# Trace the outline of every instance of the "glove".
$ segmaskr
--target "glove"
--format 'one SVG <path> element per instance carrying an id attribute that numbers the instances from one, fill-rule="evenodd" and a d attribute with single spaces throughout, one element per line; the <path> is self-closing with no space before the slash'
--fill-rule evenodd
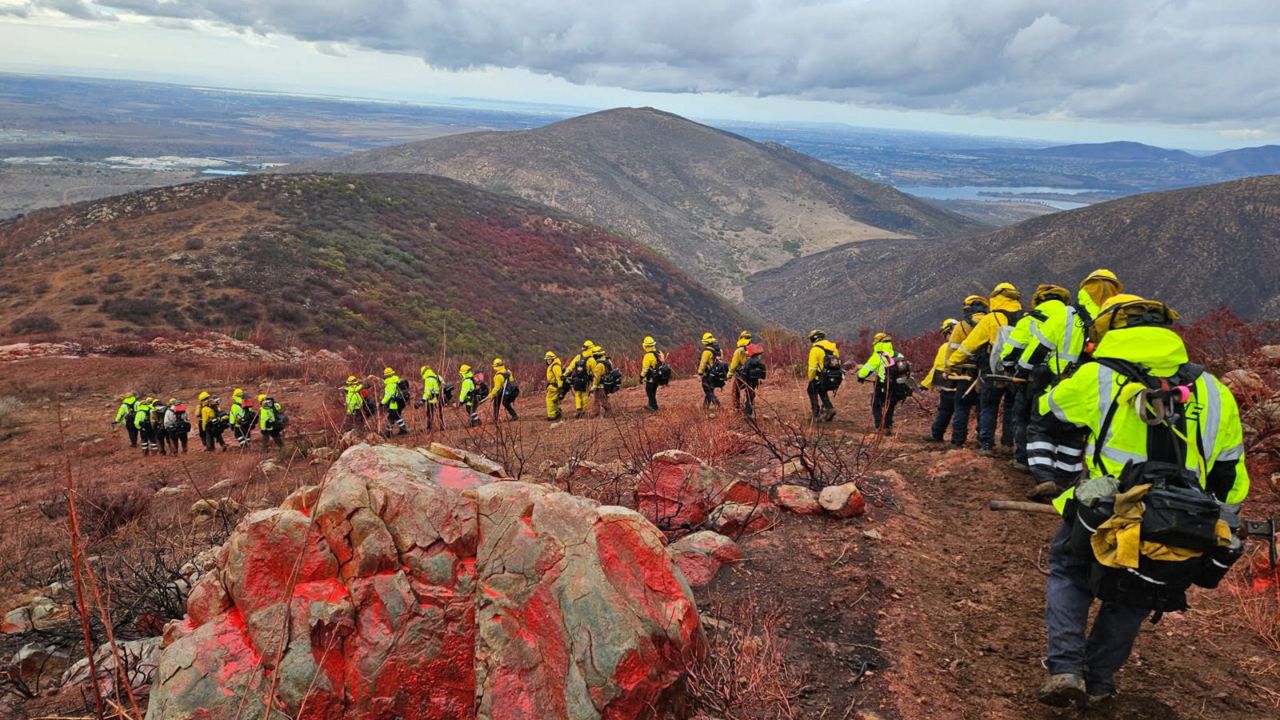
<path id="1" fill-rule="evenodd" d="M 867 378 L 860 375 L 858 376 L 857 377 L 857 382 L 860 383 L 865 383 L 867 380 Z"/>

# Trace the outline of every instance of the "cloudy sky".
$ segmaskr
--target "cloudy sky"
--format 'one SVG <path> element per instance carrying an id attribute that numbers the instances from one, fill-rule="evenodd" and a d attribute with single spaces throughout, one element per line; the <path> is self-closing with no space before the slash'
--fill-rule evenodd
<path id="1" fill-rule="evenodd" d="M 0 0 L 0 70 L 84 74 L 255 89 L 425 101 L 469 97 L 598 107 L 647 104 L 699 117 L 717 119 L 837 121 L 863 125 L 1069 140 L 1131 139 L 1182 147 L 1210 149 L 1280 141 L 1280 0 Z"/>

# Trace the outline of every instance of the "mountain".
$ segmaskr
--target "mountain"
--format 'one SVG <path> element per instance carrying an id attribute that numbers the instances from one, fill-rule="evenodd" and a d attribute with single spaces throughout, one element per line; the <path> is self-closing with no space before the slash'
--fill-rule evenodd
<path id="1" fill-rule="evenodd" d="M 1246 316 L 1280 317 L 1280 188 L 1280 176 L 1263 176 L 1196 188 L 1140 195 L 1029 220 L 988 234 L 947 241 L 928 240 L 882 241 L 845 246 L 754 275 L 747 284 L 746 301 L 768 319 L 802 332 L 816 325 L 847 336 L 869 326 L 909 333 L 935 328 L 942 318 L 956 314 L 961 298 L 970 293 L 986 293 L 998 281 L 1014 281 L 1028 298 L 1036 283 L 1053 282 L 1073 288 L 1093 269 L 1105 266 L 1117 272 L 1131 292 L 1168 301 L 1178 311 L 1191 317 L 1224 306 Z"/>
<path id="2" fill-rule="evenodd" d="M 68 334 L 209 329 L 244 334 L 263 327 L 300 343 L 330 346 L 434 348 L 447 325 L 449 350 L 541 356 L 547 347 L 569 349 L 588 337 L 606 345 L 636 345 L 644 335 L 683 341 L 711 328 L 738 328 L 743 316 L 646 247 L 536 204 L 433 176 L 377 176 L 265 175 L 216 180 L 146 191 L 39 212 L 0 224 L 0 333 L 53 332 Z"/>
<path id="3" fill-rule="evenodd" d="M 1123 141 L 1101 143 L 1077 144 L 1051 147 L 1030 151 L 1037 155 L 1064 158 L 1117 161 L 1195 161 L 1195 157 L 1184 151 L 1167 149 L 1135 142 Z"/>
<path id="4" fill-rule="evenodd" d="M 658 251 L 702 282 L 730 298 L 739 298 L 742 280 L 750 273 L 849 242 L 888 237 L 936 237 L 980 230 L 985 226 L 777 145 L 760 143 L 664 112 L 646 108 L 603 111 L 527 131 L 469 133 L 359 153 L 341 158 L 300 165 L 295 169 L 355 173 L 401 172 L 438 174 L 546 204 L 631 237 Z"/>
<path id="5" fill-rule="evenodd" d="M 1227 151 L 1199 159 L 1200 163 L 1226 173 L 1241 175 L 1273 174 L 1280 173 L 1280 145 L 1268 145 Z"/>

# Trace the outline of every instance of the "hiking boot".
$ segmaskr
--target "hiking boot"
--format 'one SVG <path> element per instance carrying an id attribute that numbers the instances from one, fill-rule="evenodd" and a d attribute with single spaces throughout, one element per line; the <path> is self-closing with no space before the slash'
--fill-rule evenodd
<path id="1" fill-rule="evenodd" d="M 992 448 L 986 447 L 980 447 L 976 452 L 977 456 L 989 458 L 994 457 L 995 454 Z"/>
<path id="2" fill-rule="evenodd" d="M 1026 495 L 1028 499 L 1036 502 L 1049 503 L 1063 491 L 1052 481 L 1046 481 L 1038 484 Z"/>
<path id="3" fill-rule="evenodd" d="M 834 408 L 830 408 L 825 411 L 823 418 L 824 421 L 829 422 L 833 421 L 837 413 Z"/>
<path id="4" fill-rule="evenodd" d="M 1093 710 L 1101 710 L 1106 708 L 1113 704 L 1118 696 L 1115 690 L 1099 695 L 1088 694 L 1086 702 L 1086 708 Z"/>
<path id="5" fill-rule="evenodd" d="M 1016 458 L 1009 461 L 1009 466 L 1014 470 L 1025 473 L 1030 473 L 1029 467 L 1026 462 L 1018 460 Z"/>
<path id="6" fill-rule="evenodd" d="M 1051 674 L 1038 691 L 1037 700 L 1043 704 L 1055 707 L 1064 708 L 1073 706 L 1083 708 L 1088 698 L 1083 679 L 1078 675 L 1070 673 Z"/>
<path id="7" fill-rule="evenodd" d="M 886 437 L 890 437 L 894 436 L 894 431 L 892 427 L 885 427 L 883 435 Z"/>
<path id="8" fill-rule="evenodd" d="M 944 439 L 935 437 L 932 434 L 928 434 L 922 437 L 922 442 L 933 444 L 940 444 L 944 443 Z"/>

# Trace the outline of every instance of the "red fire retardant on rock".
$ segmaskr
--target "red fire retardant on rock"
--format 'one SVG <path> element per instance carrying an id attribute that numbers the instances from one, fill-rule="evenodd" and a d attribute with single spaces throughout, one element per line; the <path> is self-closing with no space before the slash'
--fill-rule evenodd
<path id="1" fill-rule="evenodd" d="M 257 512 L 245 519 L 220 552 L 217 570 L 203 576 L 190 596 L 187 619 L 169 628 L 147 715 L 148 720 L 250 720 L 268 717 L 264 699 L 274 693 L 275 717 L 511 720 L 645 717 L 683 678 L 686 661 L 700 648 L 702 636 L 692 594 L 667 557 L 660 532 L 634 512 L 598 504 L 542 486 L 497 481 L 473 470 L 434 463 L 424 452 L 391 446 L 356 446 L 332 467 L 322 487 L 299 490 L 278 509 Z"/>
<path id="2" fill-rule="evenodd" d="M 647 472 L 639 481 L 636 492 L 637 508 L 641 515 L 668 531 L 699 527 L 707 520 L 710 511 L 725 502 L 756 504 L 761 498 L 761 493 L 753 485 L 741 482 L 731 475 L 708 465 L 689 453 L 673 450 L 654 455 Z"/>

